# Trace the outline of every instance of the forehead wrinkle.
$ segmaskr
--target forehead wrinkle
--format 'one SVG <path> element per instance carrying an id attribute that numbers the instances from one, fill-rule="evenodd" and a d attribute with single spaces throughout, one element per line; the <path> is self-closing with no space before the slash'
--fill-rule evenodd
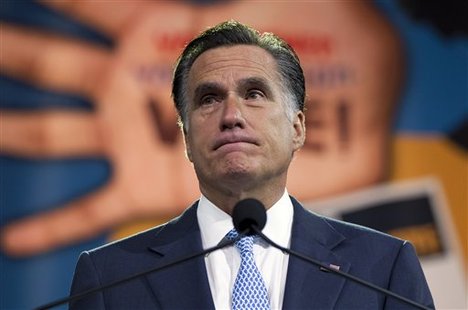
<path id="1" fill-rule="evenodd" d="M 239 71 L 235 72 L 242 72 L 247 69 L 252 71 L 253 72 L 259 72 L 268 77 L 272 80 L 272 76 L 265 68 L 265 66 L 258 65 L 258 67 L 247 66 L 240 64 L 226 63 L 226 64 L 219 66 L 214 67 L 210 65 L 203 67 L 203 71 L 197 73 L 198 79 L 204 76 L 214 72 L 228 69 L 230 70 L 224 73 L 232 76 L 234 72 L 233 73 L 231 69 L 235 69 L 239 68 L 244 70 Z M 213 64 L 215 63 L 210 63 Z"/>
<path id="2" fill-rule="evenodd" d="M 241 66 L 245 65 L 251 67 L 256 67 L 249 64 L 251 63 L 258 66 L 262 68 L 267 64 L 272 63 L 269 61 L 260 61 L 262 60 L 257 61 L 253 59 L 240 57 L 238 58 L 234 58 L 227 56 L 219 56 L 222 58 L 214 61 L 210 59 L 211 60 L 208 64 L 204 63 L 205 67 L 207 67 L 216 66 L 218 63 L 227 62 L 227 64 L 223 66 L 220 67 L 222 68 L 233 65 L 229 63 L 235 62 L 235 63 L 239 62 L 240 63 L 236 66 Z M 197 64 L 195 62 L 194 66 L 195 68 Z M 260 58 L 264 58 L 266 57 L 262 57 Z"/>
<path id="3" fill-rule="evenodd" d="M 215 86 L 215 84 L 221 88 L 223 88 L 219 82 L 211 81 L 210 74 L 219 70 L 229 69 L 222 73 L 223 76 L 228 76 L 230 80 L 236 84 L 240 83 L 244 84 L 251 83 L 264 84 L 262 85 L 268 86 L 269 82 L 276 84 L 279 82 L 275 80 L 276 75 L 273 75 L 262 67 L 249 67 L 249 71 L 248 76 L 244 76 L 246 67 L 242 65 L 225 64 L 225 65 L 195 73 L 193 72 L 190 73 L 189 79 L 195 82 L 193 85 L 196 91 L 203 84 Z M 240 78 L 235 76 L 241 74 Z M 240 69 L 242 70 L 235 70 Z"/>
<path id="4" fill-rule="evenodd" d="M 211 73 L 212 71 L 224 69 L 227 67 L 240 67 L 245 69 L 247 68 L 260 71 L 271 78 L 271 72 L 269 73 L 266 68 L 277 70 L 276 61 L 268 52 L 261 48 L 256 46 L 252 46 L 238 45 L 239 46 L 222 47 L 211 49 L 204 52 L 194 62 L 189 74 L 198 69 L 202 72 L 196 74 L 199 76 L 203 74 Z M 219 64 L 225 62 L 225 64 Z"/>

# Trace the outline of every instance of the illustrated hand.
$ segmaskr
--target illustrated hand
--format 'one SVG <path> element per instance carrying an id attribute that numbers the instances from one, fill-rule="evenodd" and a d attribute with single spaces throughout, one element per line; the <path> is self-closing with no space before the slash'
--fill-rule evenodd
<path id="1" fill-rule="evenodd" d="M 265 2 L 231 1 L 210 6 L 197 6 L 167 1 L 98 1 L 47 0 L 43 3 L 90 25 L 111 37 L 116 43 L 114 49 L 109 50 L 68 38 L 64 38 L 2 24 L 2 52 L 0 58 L 0 69 L 3 73 L 51 90 L 75 93 L 91 98 L 95 105 L 95 113 L 71 111 L 26 112 L 2 111 L 2 137 L 0 144 L 2 151 L 17 156 L 30 157 L 105 156 L 112 164 L 113 174 L 109 183 L 98 191 L 53 211 L 9 224 L 2 232 L 2 246 L 9 254 L 22 255 L 37 253 L 89 237 L 121 223 L 143 217 L 167 217 L 177 214 L 200 194 L 192 167 L 184 155 L 184 148 L 169 95 L 172 66 L 185 43 L 202 30 L 225 20 L 233 18 L 264 31 L 273 31 L 289 41 L 299 54 L 306 77 L 308 103 L 306 143 L 291 165 L 288 178 L 288 191 L 299 199 L 307 201 L 361 188 L 384 180 L 387 167 L 391 117 L 398 93 L 400 79 L 401 53 L 396 34 L 369 3 L 331 2 L 302 2 L 291 5 L 286 2 Z"/>
<path id="2" fill-rule="evenodd" d="M 2 247 L 9 254 L 22 256 L 40 252 L 75 241 L 91 237 L 118 224 L 134 219 L 152 216 L 167 217 L 178 213 L 199 195 L 194 172 L 184 154 L 184 146 L 178 129 L 170 95 L 171 68 L 180 46 L 169 46 L 167 50 L 157 48 L 165 34 L 190 32 L 191 28 L 172 18 L 176 13 L 184 20 L 191 20 L 192 11 L 178 5 L 152 7 L 143 2 L 115 2 L 109 15 L 109 6 L 101 2 L 80 2 L 78 6 L 72 1 L 44 1 L 47 5 L 72 15 L 94 26 L 114 39 L 117 48 L 109 50 L 83 42 L 2 23 L 2 48 L 0 67 L 3 73 L 50 90 L 70 92 L 91 98 L 96 109 L 92 113 L 67 110 L 33 112 L 1 111 L 2 137 L 0 146 L 3 152 L 22 157 L 52 158 L 101 155 L 111 160 L 113 172 L 110 182 L 95 192 L 52 211 L 12 223 L 2 229 Z"/>

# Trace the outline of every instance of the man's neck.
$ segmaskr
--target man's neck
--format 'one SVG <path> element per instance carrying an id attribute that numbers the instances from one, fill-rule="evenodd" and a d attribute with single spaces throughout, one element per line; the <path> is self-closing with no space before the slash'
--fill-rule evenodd
<path id="1" fill-rule="evenodd" d="M 234 190 L 230 188 L 221 191 L 218 189 L 214 190 L 210 190 L 210 188 L 203 188 L 201 185 L 201 192 L 206 197 L 214 204 L 225 212 L 231 214 L 234 207 L 239 201 L 248 198 L 253 198 L 258 200 L 263 203 L 263 204 L 267 210 L 277 202 L 283 196 L 285 189 L 285 185 L 280 186 L 271 187 L 264 187 L 256 189 L 252 189 L 246 190 L 246 188 Z"/>

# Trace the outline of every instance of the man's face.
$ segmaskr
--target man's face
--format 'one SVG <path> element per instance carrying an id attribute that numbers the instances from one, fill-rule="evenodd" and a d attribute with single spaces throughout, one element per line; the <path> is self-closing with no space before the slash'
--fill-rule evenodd
<path id="1" fill-rule="evenodd" d="M 206 195 L 206 191 L 215 190 L 227 190 L 231 187 L 242 186 L 246 188 L 269 184 L 269 182 L 286 183 L 287 170 L 294 152 L 302 146 L 304 139 L 304 117 L 302 112 L 295 112 L 292 120 L 288 118 L 285 108 L 286 104 L 282 101 L 281 88 L 275 60 L 269 53 L 259 47 L 246 45 L 237 45 L 230 47 L 221 47 L 209 50 L 200 55 L 194 63 L 188 77 L 188 131 L 185 138 L 188 157 L 193 162 L 200 184 L 202 192 Z"/>

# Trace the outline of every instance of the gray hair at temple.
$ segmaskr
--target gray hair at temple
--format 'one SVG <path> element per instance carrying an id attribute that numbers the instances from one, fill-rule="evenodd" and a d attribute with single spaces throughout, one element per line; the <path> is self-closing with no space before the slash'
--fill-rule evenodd
<path id="1" fill-rule="evenodd" d="M 187 83 L 189 72 L 193 64 L 198 57 L 207 50 L 223 46 L 246 45 L 250 45 L 257 46 L 267 51 L 276 61 L 281 85 L 283 89 L 283 100 L 288 118 L 292 120 L 294 113 L 299 110 L 304 112 L 305 90 L 305 85 L 304 76 L 298 56 L 289 44 L 277 36 L 271 33 L 266 33 L 260 34 L 257 30 L 236 21 L 231 20 L 219 24 L 213 27 L 208 29 L 195 38 L 187 45 L 178 59 L 174 73 L 172 88 L 172 95 L 179 117 L 179 123 L 185 134 L 188 129 L 187 119 L 188 107 Z"/>

